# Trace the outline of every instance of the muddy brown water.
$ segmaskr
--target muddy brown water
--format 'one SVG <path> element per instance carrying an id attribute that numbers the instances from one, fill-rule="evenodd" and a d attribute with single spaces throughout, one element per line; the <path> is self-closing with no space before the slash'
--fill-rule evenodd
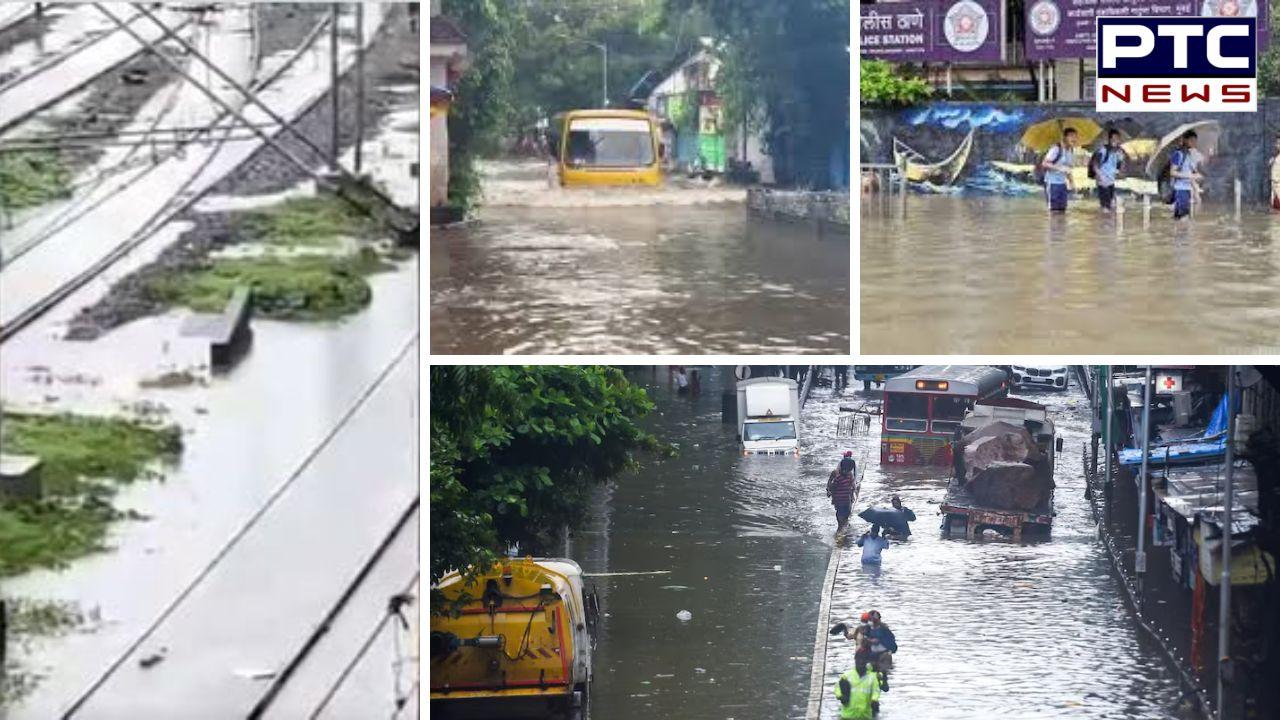
<path id="1" fill-rule="evenodd" d="M 490 166 L 486 180 L 486 203 L 474 222 L 431 232 L 431 338 L 433 352 L 491 354 L 819 353 L 843 353 L 849 350 L 849 242 L 843 229 L 824 234 L 807 225 L 766 220 L 747 214 L 742 190 L 691 188 L 672 183 L 660 189 L 593 189 L 547 190 L 545 165 L 525 162 Z"/>
<path id="2" fill-rule="evenodd" d="M 1073 200 L 1065 217 L 1048 217 L 1041 198 L 908 196 L 906 220 L 888 217 L 873 203 L 867 203 L 861 218 L 861 346 L 864 352 L 887 353 L 1275 353 L 1280 346 L 1280 223 L 1265 213 L 1247 212 L 1238 221 L 1229 207 L 1209 204 L 1191 221 L 1174 226 L 1168 206 L 1153 205 L 1150 222 L 1144 228 L 1141 207 L 1132 201 L 1122 216 L 1101 216 L 1093 200 Z"/>
<path id="3" fill-rule="evenodd" d="M 602 494 L 590 524 L 575 535 L 569 550 L 588 573 L 669 570 L 669 574 L 596 577 L 604 612 L 596 654 L 592 718 L 805 718 L 822 586 L 832 547 L 833 515 L 822 490 L 827 472 L 844 449 L 852 449 L 866 469 L 859 510 L 899 493 L 918 516 L 912 539 L 887 549 L 879 571 L 863 571 L 855 555 L 845 559 L 837 576 L 832 621 L 875 606 L 895 629 L 901 649 L 881 718 L 974 718 L 1001 713 L 1019 717 L 1122 718 L 1174 718 L 1178 683 L 1140 635 L 1125 606 L 1084 500 L 1080 452 L 1089 435 L 1087 401 L 1076 392 L 1024 395 L 1054 408 L 1066 446 L 1057 472 L 1057 519 L 1051 540 L 1036 543 L 974 542 L 941 538 L 937 508 L 945 481 L 932 469 L 882 471 L 878 463 L 879 426 L 856 423 L 854 438 L 834 437 L 840 405 L 859 406 L 878 394 L 816 388 L 802 415 L 802 452 L 797 458 L 742 457 L 737 449 L 733 426 L 720 423 L 721 372 L 706 370 L 701 397 L 678 396 L 667 384 L 665 369 L 632 371 L 658 404 L 653 428 L 681 445 L 678 458 L 646 466 Z M 852 648 L 832 643 L 821 690 L 823 719 L 839 716 L 829 698 L 836 675 L 852 661 Z M 688 623 L 675 617 L 681 609 L 693 613 Z"/>

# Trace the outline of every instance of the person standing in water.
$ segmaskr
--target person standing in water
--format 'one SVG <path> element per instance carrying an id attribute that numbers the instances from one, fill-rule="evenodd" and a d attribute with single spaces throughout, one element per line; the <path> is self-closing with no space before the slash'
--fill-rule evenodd
<path id="1" fill-rule="evenodd" d="M 853 458 L 851 451 L 846 451 L 838 466 L 829 476 L 826 488 L 826 494 L 830 498 L 835 511 L 837 522 L 837 535 L 844 530 L 851 514 L 852 505 L 856 491 L 856 463 Z"/>
<path id="2" fill-rule="evenodd" d="M 881 564 L 881 552 L 889 546 L 889 541 L 880 535 L 880 528 L 878 524 L 873 524 L 869 532 L 862 535 L 855 544 L 863 548 L 861 560 L 863 564 L 872 564 L 877 565 Z"/>
<path id="3" fill-rule="evenodd" d="M 1077 131 L 1071 127 L 1065 127 L 1061 142 L 1050 147 L 1041 161 L 1041 167 L 1044 172 L 1044 182 L 1049 211 L 1053 213 L 1063 213 L 1067 210 L 1068 192 L 1072 185 L 1071 172 L 1074 165 L 1074 157 L 1077 139 Z"/>
<path id="4" fill-rule="evenodd" d="M 1197 149 L 1198 137 L 1194 130 L 1188 130 L 1181 139 L 1179 148 L 1174 151 L 1170 160 L 1170 176 L 1172 180 L 1174 212 L 1173 216 L 1176 221 L 1190 216 L 1193 199 L 1193 193 L 1198 196 L 1199 190 L 1198 181 L 1203 177 L 1198 171 L 1202 157 Z"/>
<path id="5" fill-rule="evenodd" d="M 1123 167 L 1126 155 L 1121 146 L 1121 134 L 1118 130 L 1112 129 L 1108 132 L 1106 144 L 1097 150 L 1091 159 L 1092 174 L 1096 180 L 1099 202 L 1103 212 L 1110 212 L 1114 210 L 1115 187 L 1117 176 Z"/>

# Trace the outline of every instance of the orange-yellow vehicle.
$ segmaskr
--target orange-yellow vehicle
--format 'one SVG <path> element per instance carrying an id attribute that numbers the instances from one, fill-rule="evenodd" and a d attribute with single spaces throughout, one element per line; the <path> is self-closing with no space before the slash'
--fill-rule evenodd
<path id="1" fill-rule="evenodd" d="M 588 717 L 594 635 L 599 612 L 595 595 L 584 590 L 581 568 L 571 559 L 524 559 L 503 560 L 468 584 L 457 572 L 445 576 L 437 586 L 448 603 L 461 606 L 459 614 L 432 617 L 430 643 L 430 711 L 433 718 L 560 718 L 584 720 Z"/>
<path id="2" fill-rule="evenodd" d="M 550 122 L 550 146 L 557 162 L 560 182 L 563 187 L 588 186 L 618 186 L 637 185 L 656 186 L 662 183 L 661 160 L 665 151 L 660 139 L 658 122 L 645 111 L 597 109 L 593 110 L 576 110 L 558 114 Z"/>

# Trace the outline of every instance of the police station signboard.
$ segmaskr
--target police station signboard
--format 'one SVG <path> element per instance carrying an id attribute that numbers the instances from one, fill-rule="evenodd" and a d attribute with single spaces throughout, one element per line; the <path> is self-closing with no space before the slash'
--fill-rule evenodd
<path id="1" fill-rule="evenodd" d="M 1096 57 L 1096 17 L 1212 17 L 1233 18 L 1256 17 L 1258 22 L 1258 48 L 1265 49 L 1268 45 L 1268 3 L 1260 0 L 1025 0 L 1025 52 L 1028 60 L 1056 60 Z"/>
<path id="2" fill-rule="evenodd" d="M 1255 112 L 1257 107 L 1256 59 L 1257 55 L 1257 27 L 1255 18 L 1157 17 L 1097 17 L 1097 78 L 1095 86 L 1096 110 L 1100 112 Z"/>
<path id="3" fill-rule="evenodd" d="M 1004 0 L 907 0 L 909 1 L 860 5 L 860 52 L 861 56 L 900 62 L 999 62 L 1003 59 L 1004 15 Z"/>

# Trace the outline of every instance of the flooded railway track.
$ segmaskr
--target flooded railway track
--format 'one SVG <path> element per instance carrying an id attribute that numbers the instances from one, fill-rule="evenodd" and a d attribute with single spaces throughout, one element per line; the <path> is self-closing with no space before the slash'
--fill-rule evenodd
<path id="1" fill-rule="evenodd" d="M 163 206 L 146 218 L 131 235 L 105 255 L 16 314 L 11 320 L 0 325 L 0 343 L 6 341 L 37 321 L 78 290 L 92 281 L 143 244 L 162 227 L 198 201 L 215 183 L 207 183 L 197 191 L 190 190 L 220 156 L 220 152 L 229 140 L 236 139 L 232 134 L 241 124 L 229 117 L 232 113 L 224 109 L 183 145 L 176 147 L 166 160 L 176 158 L 183 148 L 202 138 L 202 142 L 211 143 L 214 148 L 203 161 L 188 174 L 185 181 L 171 190 L 169 199 Z M 11 266 L 16 260 L 41 246 L 74 223 L 157 173 L 165 165 L 163 161 L 152 164 L 56 227 L 23 244 L 16 252 L 5 258 L 0 270 Z M 323 38 L 331 18 L 327 15 L 318 21 L 299 46 L 265 77 L 256 79 L 249 88 L 255 94 L 272 87 L 294 67 L 300 59 L 312 53 Z M 303 116 L 325 97 L 325 92 L 321 92 L 292 114 L 291 122 Z M 234 165 L 226 169 L 227 174 L 252 157 L 254 153 L 248 153 Z"/>

